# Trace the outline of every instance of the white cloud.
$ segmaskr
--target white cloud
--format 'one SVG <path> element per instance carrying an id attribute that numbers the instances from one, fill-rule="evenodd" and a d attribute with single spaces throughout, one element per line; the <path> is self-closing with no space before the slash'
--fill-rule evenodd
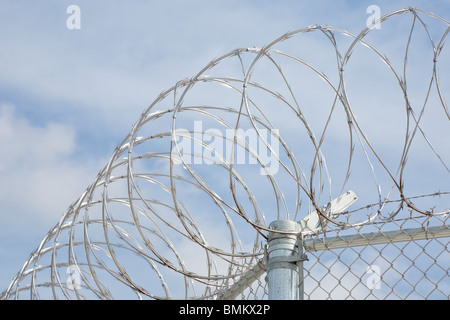
<path id="1" fill-rule="evenodd" d="M 35 126 L 25 118 L 18 115 L 13 105 L 0 105 L 0 144 L 2 148 L 2 155 L 0 159 L 0 169 L 2 177 L 0 181 L 0 196 L 2 207 L 0 215 L 4 218 L 16 219 L 28 225 L 37 224 L 44 225 L 48 228 L 57 222 L 64 211 L 88 185 L 94 177 L 94 164 L 76 162 L 74 153 L 76 149 L 76 133 L 74 128 L 60 123 L 49 123 L 44 126 Z M 96 161 L 95 166 L 99 166 Z"/>
<path id="2" fill-rule="evenodd" d="M 101 113 L 108 121 L 96 123 L 96 130 L 88 133 L 94 135 L 105 134 L 111 121 L 127 126 L 158 94 L 182 78 L 192 76 L 212 59 L 241 46 L 263 46 L 283 33 L 313 24 L 325 24 L 357 32 L 364 26 L 367 18 L 366 7 L 373 2 L 337 4 L 330 2 L 291 2 L 281 3 L 258 1 L 242 3 L 238 1 L 225 4 L 204 1 L 174 2 L 149 2 L 131 5 L 123 3 L 100 1 L 94 3 L 79 1 L 82 17 L 80 30 L 67 31 L 65 24 L 67 3 L 27 4 L 26 8 L 10 0 L 0 13 L 0 25 L 14 31 L 0 34 L 2 46 L 9 49 L 0 52 L 0 83 L 19 91 L 29 100 L 36 98 L 54 103 L 44 106 L 46 116 L 54 110 L 66 110 L 65 103 L 77 106 L 73 112 L 80 114 Z M 30 241 L 29 231 L 35 226 L 44 226 L 44 232 L 56 223 L 67 208 L 93 180 L 97 171 L 107 162 L 104 158 L 81 163 L 77 156 L 77 134 L 85 123 L 78 123 L 74 126 L 48 119 L 45 125 L 36 125 L 34 118 L 22 116 L 30 106 L 25 105 L 21 113 L 15 111 L 15 107 L 3 105 L 0 109 L 0 216 L 15 234 L 13 241 L 20 238 Z M 3 244 L 2 267 L 18 270 L 23 262 L 23 255 L 14 260 Z M 403 2 L 394 4 L 379 4 L 383 14 L 403 7 L 414 6 L 417 1 Z M 225 237 L 221 233 L 213 234 L 213 243 L 222 243 Z M 445 9 L 447 5 L 432 2 L 436 9 Z M 444 17 L 446 11 L 429 9 Z M 55 107 L 54 100 L 63 102 Z M 96 148 L 87 141 L 88 148 Z M 32 250 L 39 243 L 31 243 Z M 441 72 L 445 78 L 444 67 Z"/>

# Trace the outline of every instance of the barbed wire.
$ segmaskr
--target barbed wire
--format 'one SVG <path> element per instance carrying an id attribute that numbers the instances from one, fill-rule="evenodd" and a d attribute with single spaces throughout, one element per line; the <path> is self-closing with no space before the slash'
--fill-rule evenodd
<path id="1" fill-rule="evenodd" d="M 44 238 L 4 293 L 2 299 L 30 298 L 109 299 L 120 297 L 129 289 L 139 298 L 164 299 L 216 299 L 262 260 L 270 222 L 277 219 L 298 219 L 315 210 L 321 218 L 321 228 L 301 231 L 303 237 L 323 235 L 327 229 L 344 230 L 405 218 L 401 214 L 407 211 L 425 217 L 446 217 L 450 211 L 448 205 L 448 136 L 429 136 L 423 124 L 431 113 L 433 126 L 436 118 L 444 119 L 443 135 L 448 133 L 449 113 L 438 67 L 450 26 L 449 22 L 431 13 L 413 8 L 406 8 L 383 16 L 358 34 L 328 26 L 309 26 L 283 35 L 261 48 L 239 48 L 211 61 L 193 77 L 179 81 L 171 88 L 162 92 L 141 115 L 94 181 Z M 364 66 L 364 59 L 354 57 L 362 50 L 366 50 L 377 59 L 397 84 L 404 105 L 402 113 L 393 113 L 395 127 L 403 120 L 402 142 L 393 149 L 400 154 L 396 162 L 392 154 L 380 152 L 383 148 L 379 141 L 374 143 L 359 115 L 371 119 L 375 110 L 369 107 L 365 109 L 353 102 L 347 73 L 354 58 L 358 66 Z M 432 68 L 423 104 L 415 104 L 407 85 L 407 63 L 413 40 L 419 29 L 424 32 L 432 58 Z M 410 18 L 410 22 L 400 67 L 395 66 L 377 47 L 377 39 L 369 37 L 378 31 L 372 27 L 405 15 Z M 335 216 L 326 211 L 326 203 L 351 188 L 358 193 L 360 206 Z M 414 185 L 410 191 L 408 164 L 418 157 L 421 163 L 438 172 L 430 186 Z M 309 51 L 313 60 L 318 56 L 332 74 L 319 71 L 322 67 L 309 62 L 298 53 L 304 50 Z M 440 22 L 444 30 L 436 42 L 424 19 Z M 264 281 L 258 280 L 259 285 L 249 288 L 248 298 L 266 295 Z M 326 89 L 315 89 L 307 84 L 315 76 Z M 372 176 L 375 192 L 369 192 L 367 176 Z M 349 42 L 345 50 L 339 49 L 344 38 Z M 322 60 L 324 47 L 330 54 L 327 60 Z M 331 183 L 335 175 L 342 183 L 337 186 Z M 375 83 L 388 81 L 376 75 Z M 373 123 L 380 131 L 384 130 L 382 123 Z M 425 155 L 431 157 L 432 163 L 420 159 Z M 398 111 L 397 101 L 388 106 Z M 327 98 L 330 102 L 327 110 L 323 102 Z M 364 178 L 358 178 L 364 164 Z M 311 35 L 321 38 L 313 41 Z"/>

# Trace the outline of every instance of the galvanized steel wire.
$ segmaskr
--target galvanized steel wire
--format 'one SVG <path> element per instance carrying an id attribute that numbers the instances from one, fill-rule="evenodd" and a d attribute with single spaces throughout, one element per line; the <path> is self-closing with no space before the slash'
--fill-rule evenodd
<path id="1" fill-rule="evenodd" d="M 286 33 L 263 47 L 239 48 L 212 60 L 194 76 L 180 81 L 160 95 L 140 116 L 93 182 L 48 233 L 3 294 L 2 299 L 115 299 L 128 291 L 138 298 L 163 299 L 216 299 L 264 258 L 269 222 L 278 219 L 297 220 L 315 209 L 324 220 L 320 230 L 303 230 L 301 237 L 318 237 L 337 230 L 351 230 L 404 219 L 447 219 L 450 188 L 438 190 L 409 189 L 405 176 L 409 161 L 416 155 L 414 147 L 417 140 L 426 141 L 428 155 L 437 160 L 431 165 L 440 167 L 443 186 L 449 187 L 449 160 L 428 136 L 422 120 L 431 108 L 449 123 L 450 114 L 444 98 L 449 89 L 441 84 L 440 58 L 450 29 L 450 23 L 434 14 L 413 8 L 406 8 L 383 16 L 376 22 L 381 24 L 408 15 L 411 28 L 404 40 L 402 69 L 396 66 L 367 38 L 375 30 L 367 26 L 358 34 L 328 26 L 315 25 Z M 362 48 L 377 57 L 393 77 L 404 100 L 401 122 L 405 123 L 400 155 L 396 160 L 378 150 L 358 119 L 362 109 L 355 107 L 348 93 L 347 72 L 355 52 Z M 411 105 L 406 75 L 409 47 L 418 28 L 428 35 L 429 47 L 423 47 L 434 57 L 424 103 L 419 107 Z M 373 178 L 371 192 L 373 202 L 363 202 L 335 218 L 326 214 L 324 204 L 346 191 L 356 162 L 362 159 Z M 316 109 L 324 126 L 319 130 L 312 126 L 298 93 L 302 86 L 284 65 L 293 64 L 305 69 L 324 83 L 333 97 L 329 106 Z M 296 41 L 311 33 L 325 39 L 334 61 L 334 76 L 323 73 L 319 66 L 309 63 L 296 53 Z M 346 130 L 346 150 L 339 150 L 339 157 L 347 159 L 339 185 L 331 184 L 335 173 L 329 168 L 330 152 L 324 151 L 336 112 L 342 113 L 340 130 Z M 294 137 L 302 144 L 309 144 L 313 153 L 306 155 L 312 160 L 307 167 L 292 144 L 293 133 L 277 119 L 281 115 L 300 129 Z M 437 40 L 433 39 L 423 17 L 441 23 L 445 30 Z M 264 146 L 257 150 L 238 129 L 254 130 Z M 266 297 L 263 280 L 255 283 L 245 298 Z M 220 154 L 207 143 L 215 139 L 233 147 L 229 154 Z M 249 164 L 241 165 L 232 159 L 242 151 L 258 165 L 254 173 Z M 261 157 L 262 151 L 276 158 L 280 170 L 273 173 Z M 196 132 L 193 121 L 199 121 L 221 130 Z M 194 146 L 191 154 L 187 154 L 181 139 L 189 139 Z M 277 153 L 265 132 L 271 132 L 281 148 Z M 343 37 L 350 40 L 344 51 L 339 41 Z M 388 184 L 378 182 L 379 173 L 388 177 Z M 267 82 L 258 82 L 267 72 L 271 75 Z M 73 285 L 72 271 L 78 275 L 77 286 Z M 232 136 L 220 135 L 225 130 L 232 132 Z M 264 101 L 272 101 L 272 109 L 266 106 Z M 265 202 L 271 200 L 270 213 Z"/>

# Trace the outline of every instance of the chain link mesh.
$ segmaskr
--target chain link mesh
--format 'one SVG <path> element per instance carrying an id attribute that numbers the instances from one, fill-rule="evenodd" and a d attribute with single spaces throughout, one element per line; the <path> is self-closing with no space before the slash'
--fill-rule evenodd
<path id="1" fill-rule="evenodd" d="M 266 299 L 268 295 L 265 277 L 265 253 L 270 221 L 282 219 L 300 221 L 303 215 L 314 212 L 320 224 L 301 231 L 302 244 L 309 260 L 304 262 L 304 299 L 448 299 L 450 290 L 448 236 L 449 214 L 448 121 L 450 117 L 445 100 L 447 59 L 444 44 L 450 29 L 450 23 L 434 14 L 408 7 L 381 17 L 382 29 L 374 31 L 368 26 L 356 35 L 330 26 L 311 26 L 284 34 L 263 48 L 240 48 L 213 60 L 193 78 L 183 80 L 164 92 L 145 110 L 94 181 L 49 232 L 2 295 L 2 299 L 181 299 Z M 334 213 L 327 204 L 349 189 L 356 190 L 360 207 Z M 396 18 L 407 22 L 400 42 L 394 38 L 388 27 Z M 423 83 L 423 69 L 407 71 L 407 61 L 415 60 L 418 67 L 427 61 L 432 70 Z M 387 44 L 400 58 L 388 59 L 378 47 Z M 413 43 L 417 33 L 422 39 L 413 55 Z M 309 51 L 311 62 L 302 56 Z M 420 98 L 417 88 L 425 88 Z M 438 29 L 437 37 L 430 25 Z M 239 163 L 240 155 L 247 163 Z M 232 149 L 219 150 L 221 145 Z"/>
<path id="2" fill-rule="evenodd" d="M 450 253 L 448 249 L 450 237 L 433 238 L 433 234 L 425 235 L 428 239 L 414 240 L 419 232 L 409 232 L 410 241 L 389 242 L 390 238 L 386 232 L 393 230 L 412 230 L 416 228 L 425 229 L 435 227 L 448 228 L 449 222 L 447 217 L 435 218 L 411 217 L 362 227 L 358 230 L 330 231 L 328 236 L 335 237 L 345 234 L 360 235 L 375 232 L 385 233 L 385 243 L 325 250 L 308 253 L 309 261 L 304 263 L 305 280 L 305 298 L 311 299 L 449 299 L 450 291 L 450 282 L 449 271 Z M 371 238 L 366 236 L 369 243 Z"/>

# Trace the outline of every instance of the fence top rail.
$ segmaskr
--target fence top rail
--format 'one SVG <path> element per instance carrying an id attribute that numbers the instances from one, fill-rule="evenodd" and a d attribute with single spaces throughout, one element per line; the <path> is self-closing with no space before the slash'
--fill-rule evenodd
<path id="1" fill-rule="evenodd" d="M 393 243 L 393 242 L 412 241 L 433 239 L 446 237 L 450 237 L 450 226 L 446 225 L 438 226 L 424 227 L 390 231 L 381 231 L 365 233 L 361 234 L 357 233 L 352 235 L 327 237 L 323 238 L 306 240 L 303 244 L 306 251 L 312 252 L 330 249 L 337 249 L 351 247 L 371 245 Z"/>

